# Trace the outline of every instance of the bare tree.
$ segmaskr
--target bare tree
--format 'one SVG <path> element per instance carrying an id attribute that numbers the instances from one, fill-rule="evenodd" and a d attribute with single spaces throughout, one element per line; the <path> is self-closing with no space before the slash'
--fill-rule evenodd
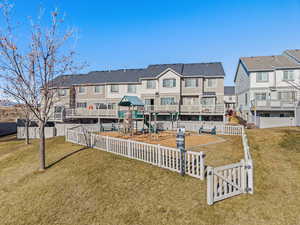
<path id="1" fill-rule="evenodd" d="M 36 20 L 30 19 L 28 29 L 19 32 L 17 31 L 20 24 L 14 25 L 11 14 L 13 7 L 8 1 L 2 1 L 1 8 L 5 26 L 0 29 L 0 75 L 1 89 L 3 89 L 4 93 L 10 96 L 26 106 L 34 116 L 38 123 L 40 134 L 39 154 L 40 156 L 40 170 L 46 170 L 45 155 L 45 127 L 52 113 L 52 110 L 57 94 L 56 88 L 60 85 L 54 81 L 57 76 L 72 72 L 80 68 L 74 64 L 74 53 L 71 49 L 70 41 L 74 40 L 74 29 L 63 29 L 64 19 L 57 9 L 50 13 L 50 18 L 47 23 L 41 15 Z M 26 30 L 31 31 L 26 35 Z"/>

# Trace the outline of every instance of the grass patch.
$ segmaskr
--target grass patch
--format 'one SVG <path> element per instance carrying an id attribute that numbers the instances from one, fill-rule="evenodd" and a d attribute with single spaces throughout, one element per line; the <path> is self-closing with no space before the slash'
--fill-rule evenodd
<path id="1" fill-rule="evenodd" d="M 285 133 L 280 143 L 280 145 L 281 147 L 290 151 L 294 151 L 295 152 L 300 153 L 300 131 L 294 130 L 284 130 L 283 132 Z"/>
<path id="2" fill-rule="evenodd" d="M 129 159 L 94 149 L 84 149 L 80 146 L 65 142 L 62 137 L 47 140 L 47 165 L 52 165 L 48 170 L 42 173 L 36 172 L 38 168 L 38 144 L 36 140 L 29 146 L 25 146 L 23 141 L 19 141 L 14 138 L 0 139 L 0 186 L 0 225 L 57 224 L 83 225 L 87 224 L 120 225 L 124 224 L 135 225 L 172 224 L 176 225 L 191 224 L 227 225 L 280 224 L 290 225 L 299 224 L 300 218 L 300 202 L 298 197 L 300 188 L 300 158 L 297 152 L 287 150 L 287 146 L 280 144 L 287 134 L 285 129 L 265 129 L 263 130 L 249 130 L 248 134 L 255 168 L 255 195 L 242 195 L 217 203 L 212 206 L 206 205 L 206 182 L 186 176 L 182 178 L 179 174 L 138 161 Z M 220 157 L 222 147 L 222 143 L 214 153 L 216 157 Z M 232 147 L 231 152 L 236 148 Z"/>

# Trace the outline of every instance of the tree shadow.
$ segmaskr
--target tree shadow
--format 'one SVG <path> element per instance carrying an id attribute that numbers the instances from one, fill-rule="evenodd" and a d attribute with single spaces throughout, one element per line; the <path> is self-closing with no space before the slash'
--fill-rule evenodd
<path id="1" fill-rule="evenodd" d="M 48 169 L 59 163 L 64 160 L 70 157 L 75 154 L 88 149 L 88 147 L 85 147 L 81 148 L 72 152 L 69 153 L 65 155 L 61 158 L 53 162 L 46 167 L 46 169 Z"/>

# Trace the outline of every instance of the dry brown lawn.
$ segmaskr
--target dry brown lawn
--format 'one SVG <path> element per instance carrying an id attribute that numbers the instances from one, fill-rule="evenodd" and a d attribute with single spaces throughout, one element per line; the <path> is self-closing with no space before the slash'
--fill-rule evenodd
<path id="1" fill-rule="evenodd" d="M 23 115 L 23 113 L 20 107 L 14 106 L 10 106 L 12 107 L 0 107 L 0 122 L 15 122 L 17 118 L 21 118 Z"/>
<path id="2" fill-rule="evenodd" d="M 12 138 L 0 139 L 0 225 L 57 224 L 84 225 L 88 224 L 135 225 L 154 225 L 163 224 L 182 225 L 186 224 L 227 225 L 235 225 L 239 224 L 248 225 L 260 224 L 267 225 L 295 225 L 300 224 L 300 152 L 299 141 L 300 129 L 283 128 L 275 129 L 252 130 L 248 131 L 250 144 L 255 167 L 255 195 L 242 195 L 216 203 L 212 206 L 206 205 L 206 182 L 186 176 L 182 177 L 177 173 L 166 170 L 138 161 L 129 159 L 94 149 L 84 149 L 80 146 L 65 142 L 62 137 L 47 140 L 47 163 L 52 166 L 43 173 L 36 172 L 38 167 L 37 140 L 29 146 L 23 145 L 23 141 L 19 141 Z M 221 156 L 221 150 L 217 149 L 216 156 Z M 214 154 L 212 148 L 207 154 L 208 159 L 209 153 Z"/>

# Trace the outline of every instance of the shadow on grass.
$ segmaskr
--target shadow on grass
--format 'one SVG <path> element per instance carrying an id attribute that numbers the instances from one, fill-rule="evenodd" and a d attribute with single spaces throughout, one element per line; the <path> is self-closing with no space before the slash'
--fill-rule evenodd
<path id="1" fill-rule="evenodd" d="M 48 169 L 59 163 L 64 160 L 70 157 L 75 154 L 88 149 L 88 147 L 83 147 L 83 148 L 76 150 L 65 155 L 61 158 L 55 161 L 47 166 L 46 169 Z"/>
<path id="2" fill-rule="evenodd" d="M 18 140 L 16 136 L 16 134 L 14 134 L 10 135 L 0 136 L 0 143 L 3 142 L 14 141 Z"/>

